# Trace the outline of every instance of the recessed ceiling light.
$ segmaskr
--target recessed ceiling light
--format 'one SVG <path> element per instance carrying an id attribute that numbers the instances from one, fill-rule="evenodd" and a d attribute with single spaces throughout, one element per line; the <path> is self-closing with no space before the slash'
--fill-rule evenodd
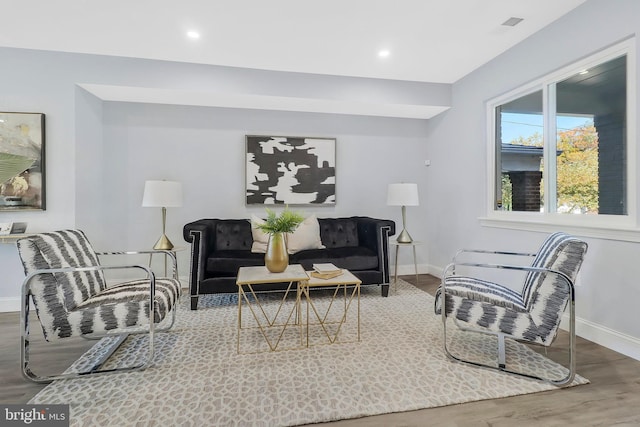
<path id="1" fill-rule="evenodd" d="M 196 31 L 191 30 L 186 33 L 186 34 L 188 38 L 193 39 L 198 39 L 200 38 L 200 34 Z"/>
<path id="2" fill-rule="evenodd" d="M 517 25 L 524 20 L 522 19 L 524 18 L 511 17 L 500 25 L 513 27 Z"/>
<path id="3" fill-rule="evenodd" d="M 580 75 L 584 75 L 589 73 L 589 70 L 586 69 L 579 72 Z"/>
<path id="4" fill-rule="evenodd" d="M 382 58 L 385 58 L 389 56 L 390 55 L 390 51 L 386 49 L 385 49 L 378 51 L 378 56 Z"/>

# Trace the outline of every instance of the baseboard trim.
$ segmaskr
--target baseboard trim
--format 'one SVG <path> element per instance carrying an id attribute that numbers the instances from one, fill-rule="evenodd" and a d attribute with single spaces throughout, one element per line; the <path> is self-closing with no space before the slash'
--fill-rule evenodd
<path id="1" fill-rule="evenodd" d="M 617 331 L 582 318 L 576 317 L 576 335 L 629 357 L 640 360 L 640 339 Z M 568 330 L 569 320 L 569 316 L 565 312 L 560 326 L 564 330 Z"/>
<path id="2" fill-rule="evenodd" d="M 5 297 L 0 299 L 0 312 L 20 312 L 20 303 L 21 297 Z"/>
<path id="3" fill-rule="evenodd" d="M 440 279 L 442 278 L 442 276 L 443 268 L 438 266 L 430 265 L 430 263 L 427 267 L 427 274 L 430 274 Z"/>
<path id="4" fill-rule="evenodd" d="M 400 264 L 398 267 L 398 275 L 416 275 L 416 267 L 412 264 L 405 264 L 407 265 Z M 429 269 L 428 265 L 422 264 L 417 265 L 418 274 L 429 274 Z M 391 276 L 395 276 L 395 270 L 393 266 L 390 269 Z"/>

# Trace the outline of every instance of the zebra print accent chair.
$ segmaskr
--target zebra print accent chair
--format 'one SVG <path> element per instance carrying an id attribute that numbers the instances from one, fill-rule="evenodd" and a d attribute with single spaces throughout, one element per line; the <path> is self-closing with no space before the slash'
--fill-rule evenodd
<path id="1" fill-rule="evenodd" d="M 83 232 L 79 230 L 64 230 L 32 235 L 18 240 L 17 245 L 26 276 L 22 288 L 22 300 L 21 321 L 23 327 L 21 361 L 25 378 L 38 382 L 49 382 L 53 380 L 90 374 L 110 372 L 117 370 L 134 370 L 147 368 L 153 360 L 153 345 L 155 324 L 163 321 L 171 312 L 170 324 L 161 330 L 169 329 L 173 324 L 181 287 L 175 275 L 175 256 L 168 251 L 174 262 L 174 278 L 157 278 L 148 267 L 137 265 L 111 266 L 100 266 L 98 255 L 126 255 L 152 252 L 126 252 L 96 253 Z M 76 336 L 96 338 L 109 333 L 122 332 L 115 345 L 121 344 L 129 333 L 149 332 L 149 352 L 145 361 L 134 366 L 119 369 L 99 370 L 109 354 L 88 372 L 41 377 L 33 373 L 29 366 L 29 320 L 30 297 L 33 302 L 45 339 L 49 341 Z M 107 286 L 103 270 L 142 270 L 142 278 L 111 286 Z"/>
<path id="2" fill-rule="evenodd" d="M 440 286 L 437 290 L 435 308 L 436 314 L 441 314 L 444 328 L 444 350 L 449 357 L 455 360 L 540 380 L 561 386 L 571 383 L 575 375 L 575 311 L 574 282 L 587 250 L 587 243 L 559 231 L 549 236 L 536 254 L 479 250 L 462 250 L 457 253 L 452 263 L 445 268 Z M 549 347 L 556 337 L 563 313 L 568 304 L 570 308 L 570 353 L 570 358 L 567 377 L 560 379 L 548 379 L 512 371 L 506 368 L 505 347 L 505 337 Z M 452 354 L 447 347 L 446 322 L 449 317 L 463 330 L 493 334 L 498 337 L 498 366 L 490 366 L 466 360 Z M 518 270 L 526 272 L 521 292 L 482 278 L 457 275 L 456 268 L 466 268 L 468 272 L 480 269 L 499 269 Z M 502 255 L 535 257 L 530 266 L 479 263 L 475 262 L 458 262 L 459 257 L 469 253 L 484 254 L 483 256 Z M 444 300 L 446 309 L 442 312 L 440 303 Z"/>

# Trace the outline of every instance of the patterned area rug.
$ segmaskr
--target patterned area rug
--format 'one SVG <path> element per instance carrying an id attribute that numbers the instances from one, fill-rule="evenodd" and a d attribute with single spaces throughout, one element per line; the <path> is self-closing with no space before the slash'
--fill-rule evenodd
<path id="1" fill-rule="evenodd" d="M 310 328 L 310 348 L 252 354 L 247 353 L 268 349 L 259 329 L 244 329 L 240 342 L 241 355 L 237 351 L 237 324 L 238 308 L 236 295 L 201 296 L 199 311 L 190 311 L 188 298 L 183 298 L 175 327 L 170 332 L 157 334 L 155 364 L 145 371 L 59 381 L 50 384 L 29 402 L 46 404 L 69 403 L 71 412 L 71 425 L 87 426 L 166 425 L 195 426 L 290 426 L 441 406 L 550 390 L 556 388 L 548 384 L 451 362 L 443 354 L 440 318 L 433 314 L 433 297 L 405 282 L 399 281 L 397 291 L 387 298 L 381 298 L 379 287 L 363 288 L 361 299 L 361 341 L 320 345 L 325 334 L 318 326 Z M 509 343 L 507 364 L 511 366 L 559 377 L 563 375 L 564 369 L 519 343 Z M 455 334 L 452 346 L 482 360 L 495 361 L 495 345 L 483 336 L 459 332 Z M 137 336 L 128 340 L 111 358 L 116 364 L 129 363 L 144 352 L 145 336 Z M 340 340 L 351 341 L 357 338 L 356 306 L 352 305 L 347 322 L 340 333 Z M 82 369 L 90 359 L 107 350 L 111 341 L 103 338 L 70 369 Z M 285 329 L 279 349 L 300 344 L 300 330 L 293 326 Z M 328 307 L 328 295 L 314 294 L 319 311 Z M 280 297 L 274 296 L 264 304 L 267 312 L 272 314 Z M 243 325 L 252 327 L 251 312 L 244 311 Z M 288 300 L 280 315 L 289 316 L 293 302 Z M 587 380 L 578 376 L 573 385 L 584 384 Z"/>

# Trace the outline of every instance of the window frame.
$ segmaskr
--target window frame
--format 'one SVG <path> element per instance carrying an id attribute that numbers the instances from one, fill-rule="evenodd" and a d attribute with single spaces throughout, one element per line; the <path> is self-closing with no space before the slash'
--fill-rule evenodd
<path id="1" fill-rule="evenodd" d="M 480 219 L 482 225 L 486 226 L 536 231 L 554 231 L 560 226 L 567 231 L 582 235 L 640 242 L 639 214 L 637 193 L 638 165 L 636 131 L 636 59 L 635 38 L 631 38 L 577 61 L 492 99 L 486 101 L 487 131 L 487 168 L 486 217 Z M 550 197 L 556 195 L 556 180 L 548 176 L 549 171 L 555 172 L 555 166 L 550 168 L 550 162 L 555 159 L 556 125 L 555 102 L 555 85 L 583 70 L 625 55 L 627 56 L 626 84 L 627 95 L 626 100 L 627 202 L 627 215 L 574 215 L 554 212 L 557 200 L 550 202 Z M 497 189 L 496 138 L 496 110 L 499 106 L 542 89 L 543 105 L 544 171 L 544 200 L 545 212 L 502 211 L 494 209 Z"/>

